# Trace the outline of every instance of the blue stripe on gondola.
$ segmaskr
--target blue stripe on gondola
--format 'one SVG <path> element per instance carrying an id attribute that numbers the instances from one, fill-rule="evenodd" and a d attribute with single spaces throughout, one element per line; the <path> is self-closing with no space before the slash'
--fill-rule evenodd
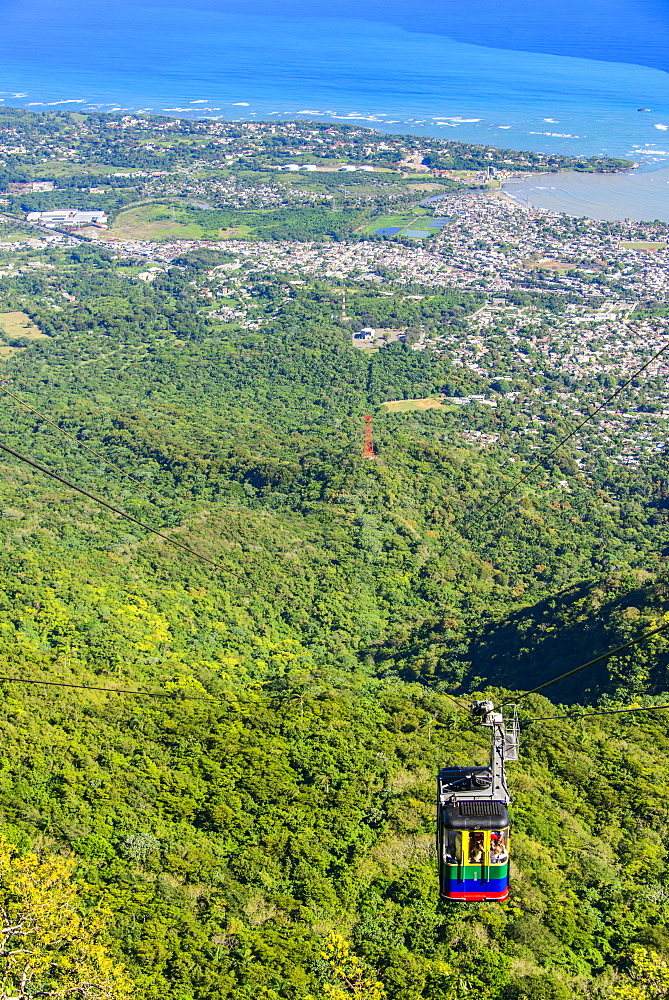
<path id="1" fill-rule="evenodd" d="M 484 881 L 477 879 L 468 879 L 461 881 L 454 879 L 447 880 L 447 891 L 460 893 L 465 892 L 501 892 L 508 887 L 508 875 L 503 878 Z"/>

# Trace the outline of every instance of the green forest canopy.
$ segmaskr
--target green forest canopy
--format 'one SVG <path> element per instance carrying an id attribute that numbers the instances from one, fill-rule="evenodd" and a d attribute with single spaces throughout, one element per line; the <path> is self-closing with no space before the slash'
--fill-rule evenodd
<path id="1" fill-rule="evenodd" d="M 259 330 L 209 317 L 191 282 L 201 263 L 194 257 L 149 284 L 134 280 L 104 249 L 53 251 L 53 269 L 1 280 L 2 310 L 24 310 L 49 338 L 14 347 L 2 371 L 11 391 L 147 485 L 144 491 L 5 396 L 0 403 L 1 440 L 216 559 L 217 569 L 198 562 L 10 459 L 2 459 L 2 674 L 172 692 L 166 703 L 2 684 L 0 711 L 4 750 L 0 791 L 5 834 L 21 853 L 31 846 L 76 857 L 78 876 L 115 915 L 106 940 L 145 997 L 296 999 L 320 995 L 332 972 L 320 955 L 329 930 L 343 934 L 393 999 L 406 1000 L 471 992 L 496 998 L 605 996 L 638 974 L 647 953 L 669 954 L 665 893 L 667 824 L 666 714 L 526 724 L 520 764 L 512 771 L 514 890 L 508 905 L 456 907 L 437 902 L 433 847 L 434 772 L 445 763 L 486 762 L 486 736 L 449 696 L 487 690 L 500 701 L 642 632 L 667 613 L 666 500 L 654 487 L 668 474 L 661 454 L 629 476 L 593 452 L 580 472 L 567 451 L 493 516 L 483 510 L 509 476 L 504 440 L 515 418 L 511 407 L 472 409 L 468 426 L 495 427 L 499 443 L 482 451 L 463 438 L 461 410 L 383 414 L 383 400 L 476 392 L 479 376 L 399 343 L 371 355 L 355 349 L 333 306 L 340 292 L 316 280 L 285 295 L 278 281 L 255 278 L 249 283 Z M 567 686 L 526 701 L 524 717 L 560 714 L 559 703 L 613 705 L 666 699 L 665 637 L 658 636 Z M 349 294 L 348 310 L 362 322 L 457 327 L 482 301 L 476 293 L 424 290 L 422 300 L 378 299 L 361 288 Z M 378 463 L 361 460 L 362 414 L 373 412 Z"/>

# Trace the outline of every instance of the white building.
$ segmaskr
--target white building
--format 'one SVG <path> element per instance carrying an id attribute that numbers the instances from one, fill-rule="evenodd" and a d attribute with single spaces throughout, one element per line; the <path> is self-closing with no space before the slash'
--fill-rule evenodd
<path id="1" fill-rule="evenodd" d="M 75 227 L 89 225 L 94 225 L 106 228 L 108 217 L 103 210 L 84 211 L 73 209 L 58 209 L 42 212 L 31 212 L 26 217 L 27 222 L 35 222 L 50 228 L 58 226 L 69 227 Z"/>

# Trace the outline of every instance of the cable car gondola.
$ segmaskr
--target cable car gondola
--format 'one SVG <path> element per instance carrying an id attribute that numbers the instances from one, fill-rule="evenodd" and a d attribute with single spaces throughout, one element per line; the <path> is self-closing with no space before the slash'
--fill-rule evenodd
<path id="1" fill-rule="evenodd" d="M 480 717 L 481 724 L 492 729 L 492 748 L 490 765 L 486 767 L 446 767 L 438 773 L 437 818 L 437 848 L 439 863 L 440 896 L 444 899 L 466 901 L 505 900 L 509 892 L 509 854 L 510 850 L 508 805 L 510 801 L 506 780 L 505 762 L 518 759 L 518 723 L 515 711 L 511 721 L 506 723 L 501 712 L 496 712 L 491 701 L 480 701 L 471 706 L 473 713 Z"/>

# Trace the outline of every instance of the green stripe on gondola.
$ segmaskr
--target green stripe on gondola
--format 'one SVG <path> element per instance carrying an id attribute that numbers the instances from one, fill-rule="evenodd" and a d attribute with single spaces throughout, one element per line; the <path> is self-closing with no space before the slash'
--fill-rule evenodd
<path id="1" fill-rule="evenodd" d="M 447 864 L 445 866 L 448 872 L 448 876 L 453 879 L 459 877 L 464 880 L 480 878 L 482 868 L 482 864 L 474 865 L 469 864 L 461 867 L 457 865 Z M 488 867 L 488 878 L 494 880 L 503 878 L 508 875 L 508 862 L 500 865 L 492 865 Z"/>

